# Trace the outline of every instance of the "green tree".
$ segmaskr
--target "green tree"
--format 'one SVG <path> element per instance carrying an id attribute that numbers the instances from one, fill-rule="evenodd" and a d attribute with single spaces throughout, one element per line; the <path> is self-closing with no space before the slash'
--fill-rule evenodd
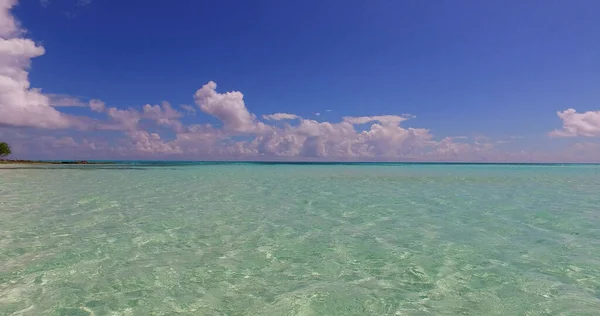
<path id="1" fill-rule="evenodd" d="M 5 157 L 11 154 L 10 146 L 5 142 L 0 142 L 0 158 L 1 158 Z"/>

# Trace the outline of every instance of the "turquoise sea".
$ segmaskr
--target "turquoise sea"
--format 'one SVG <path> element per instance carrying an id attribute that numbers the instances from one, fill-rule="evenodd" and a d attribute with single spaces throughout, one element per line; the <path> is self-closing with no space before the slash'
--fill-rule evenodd
<path id="1" fill-rule="evenodd" d="M 405 315 L 600 315 L 600 165 L 358 164 L 182 163 L 149 163 L 135 162 L 112 165 L 0 165 L 0 315 Z"/>

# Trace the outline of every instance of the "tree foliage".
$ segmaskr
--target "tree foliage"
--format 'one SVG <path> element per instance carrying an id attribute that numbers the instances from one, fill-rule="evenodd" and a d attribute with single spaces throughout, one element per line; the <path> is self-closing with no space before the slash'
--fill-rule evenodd
<path id="1" fill-rule="evenodd" d="M 5 142 L 0 142 L 0 157 L 5 157 L 11 154 L 10 146 Z"/>

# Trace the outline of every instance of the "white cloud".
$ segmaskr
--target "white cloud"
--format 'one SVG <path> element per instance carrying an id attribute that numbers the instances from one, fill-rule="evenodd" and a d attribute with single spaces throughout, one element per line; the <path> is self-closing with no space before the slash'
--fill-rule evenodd
<path id="1" fill-rule="evenodd" d="M 246 107 L 243 94 L 238 91 L 218 93 L 216 83 L 210 81 L 195 92 L 194 99 L 201 111 L 220 120 L 222 127 L 216 128 L 207 124 L 184 126 L 179 119 L 184 115 L 165 102 L 159 105 L 145 104 L 141 109 L 109 107 L 102 101 L 94 99 L 87 102 L 91 111 L 105 114 L 109 120 L 99 121 L 84 117 L 73 118 L 63 114 L 54 107 L 63 106 L 81 106 L 85 104 L 78 99 L 60 95 L 43 95 L 39 89 L 31 89 L 28 79 L 28 71 L 31 59 L 44 54 L 44 49 L 29 39 L 19 37 L 23 32 L 9 11 L 16 2 L 11 0 L 0 0 L 0 124 L 6 125 L 51 128 L 86 127 L 90 129 L 122 131 L 129 142 L 129 147 L 119 147 L 120 152 L 150 153 L 154 154 L 223 155 L 265 157 L 317 157 L 329 159 L 364 159 L 380 157 L 391 159 L 401 159 L 409 157 L 422 157 L 426 154 L 457 157 L 466 153 L 481 153 L 491 148 L 488 143 L 478 140 L 474 144 L 458 143 L 449 138 L 437 142 L 426 128 L 405 128 L 400 125 L 411 115 L 391 115 L 347 117 L 336 123 L 304 119 L 295 114 L 279 113 L 262 116 L 266 120 L 298 120 L 277 126 L 271 126 L 259 121 Z M 51 141 L 54 146 L 78 146 L 91 147 L 70 137 L 63 137 Z M 160 126 L 168 126 L 176 133 L 173 140 L 164 140 L 157 132 Z M 578 124 L 566 122 L 567 130 L 573 133 L 597 133 Z M 354 126 L 369 123 L 370 128 L 358 132 Z M 188 114 L 196 112 L 192 107 L 181 105 Z M 248 139 L 235 141 L 233 137 L 243 137 Z M 94 149 L 99 147 L 92 142 Z M 155 124 L 147 124 L 149 120 Z"/>
<path id="2" fill-rule="evenodd" d="M 258 136 L 245 148 L 263 155 L 332 158 L 366 158 L 380 156 L 390 158 L 400 158 L 427 147 L 432 136 L 427 129 L 402 128 L 398 123 L 406 118 L 402 117 L 392 116 L 379 116 L 372 118 L 348 118 L 340 123 L 320 122 L 314 120 L 302 119 L 298 125 L 294 126 L 289 125 L 282 129 L 278 128 Z M 352 123 L 381 121 L 386 124 L 373 124 L 369 130 L 357 132 Z"/>
<path id="3" fill-rule="evenodd" d="M 50 106 L 50 100 L 48 96 L 42 94 L 40 90 L 31 88 L 28 78 L 28 70 L 32 59 L 44 54 L 44 48 L 35 44 L 32 40 L 18 37 L 22 32 L 10 11 L 17 1 L 9 0 L 0 0 L 0 124 L 16 126 L 27 126 L 45 128 L 63 128 L 71 125 L 70 118 Z"/>
<path id="4" fill-rule="evenodd" d="M 228 156 L 261 158 L 284 157 L 288 159 L 318 158 L 335 160 L 354 159 L 361 160 L 378 159 L 401 160 L 518 161 L 549 161 L 548 154 L 541 152 L 499 152 L 495 146 L 506 147 L 507 140 L 492 140 L 484 136 L 435 138 L 427 128 L 404 128 L 401 123 L 413 117 L 409 115 L 345 116 L 341 122 L 320 122 L 289 113 L 276 113 L 262 116 L 264 120 L 273 121 L 287 120 L 281 123 L 261 122 L 246 106 L 243 94 L 237 91 L 218 93 L 216 83 L 210 81 L 194 93 L 194 100 L 202 112 L 217 118 L 220 122 L 217 127 L 206 124 L 184 125 L 180 120 L 184 113 L 196 114 L 196 110 L 191 105 L 181 105 L 181 113 L 166 102 L 159 105 L 148 104 L 134 108 L 107 107 L 103 101 L 95 99 L 85 103 L 78 98 L 59 94 L 43 94 L 42 90 L 30 87 L 29 70 L 33 59 L 46 53 L 44 48 L 25 36 L 26 32 L 10 12 L 17 0 L 0 0 L 0 136 L 5 137 L 8 126 L 29 127 L 34 129 L 19 129 L 11 136 L 16 149 L 27 148 L 49 151 L 55 148 L 73 148 L 87 152 L 101 150 L 112 153 L 144 155 L 180 155 L 187 158 Z M 556 113 L 562 121 L 562 127 L 548 134 L 558 137 L 600 137 L 600 110 L 578 113 L 574 108 Z M 576 160 L 597 160 L 600 156 L 598 143 L 585 142 L 572 145 L 564 152 L 553 153 L 553 159 Z M 51 131 L 34 128 L 50 129 L 67 128 L 87 129 L 85 136 L 98 129 L 98 139 L 91 141 L 75 135 L 65 136 L 64 131 L 48 137 Z M 88 106 L 90 111 L 104 114 L 104 119 L 96 119 L 96 114 L 91 117 L 72 117 L 61 112 L 60 107 Z M 107 144 L 104 132 L 121 135 L 117 142 L 125 145 Z M 25 142 L 24 134 L 35 135 Z M 172 130 L 165 133 L 165 125 Z M 522 137 L 513 135 L 510 139 Z M 79 4 L 89 4 L 88 0 Z"/>
<path id="5" fill-rule="evenodd" d="M 107 115 L 114 121 L 118 122 L 117 129 L 124 130 L 137 130 L 138 123 L 141 119 L 141 114 L 137 110 L 133 109 L 129 109 L 123 110 L 113 107 L 106 110 Z"/>
<path id="6" fill-rule="evenodd" d="M 176 133 L 176 141 L 180 143 L 186 143 L 188 147 L 192 147 L 201 145 L 212 144 L 217 140 L 227 138 L 219 129 L 216 129 L 209 125 L 200 125 L 196 124 L 196 125 L 187 126 L 184 131 Z"/>
<path id="7" fill-rule="evenodd" d="M 389 124 L 394 125 L 400 124 L 399 123 L 409 119 L 412 116 L 406 115 L 401 116 L 391 115 L 383 115 L 381 116 L 372 116 L 366 117 L 368 116 L 358 117 L 343 117 L 344 121 L 348 122 L 355 125 L 365 124 L 367 123 L 376 121 L 382 124 L 387 125 Z"/>
<path id="8" fill-rule="evenodd" d="M 94 99 L 89 101 L 89 107 L 92 111 L 106 114 L 110 120 L 108 122 L 104 121 L 93 121 L 90 124 L 101 130 L 130 131 L 135 131 L 139 130 L 139 125 L 142 120 L 148 120 L 153 121 L 158 125 L 167 126 L 178 132 L 182 132 L 185 128 L 179 119 L 183 114 L 174 109 L 167 101 L 163 102 L 159 105 L 153 105 L 147 104 L 143 106 L 140 111 L 133 108 L 121 109 L 114 107 L 107 107 L 105 103 L 100 100 Z"/>
<path id="9" fill-rule="evenodd" d="M 67 95 L 57 94 L 47 94 L 47 95 L 49 99 L 49 105 L 55 107 L 83 107 L 87 106 L 87 104 L 79 99 L 79 98 Z"/>
<path id="10" fill-rule="evenodd" d="M 0 38 L 7 38 L 19 35 L 22 31 L 14 17 L 11 13 L 10 10 L 17 4 L 17 0 L 0 0 Z"/>
<path id="11" fill-rule="evenodd" d="M 104 102 L 100 100 L 95 99 L 91 99 L 93 100 L 90 100 L 89 105 L 91 110 L 97 112 L 104 112 L 106 108 L 106 106 Z"/>
<path id="12" fill-rule="evenodd" d="M 133 147 L 137 151 L 149 153 L 174 154 L 180 154 L 183 152 L 180 147 L 176 145 L 173 141 L 166 142 L 162 140 L 159 134 L 155 133 L 150 133 L 146 131 L 133 131 L 128 133 L 132 141 Z"/>
<path id="13" fill-rule="evenodd" d="M 149 119 L 154 120 L 157 124 L 171 127 L 177 131 L 183 131 L 183 125 L 178 119 L 183 116 L 181 113 L 171 107 L 169 103 L 165 101 L 160 105 L 152 105 L 146 104 L 143 108 L 143 119 Z"/>
<path id="14" fill-rule="evenodd" d="M 114 107 L 107 107 L 103 101 L 93 99 L 89 103 L 90 109 L 93 111 L 106 114 L 110 120 L 109 122 L 97 121 L 93 122 L 97 129 L 103 130 L 128 131 L 136 131 L 140 129 L 140 122 L 143 120 L 149 120 L 155 122 L 156 125 L 167 126 L 178 132 L 183 132 L 185 128 L 179 119 L 183 114 L 174 109 L 168 102 L 162 102 L 161 105 L 153 105 L 147 104 L 142 107 L 141 111 L 133 108 L 121 109 Z"/>
<path id="15" fill-rule="evenodd" d="M 143 106 L 143 112 L 145 117 L 151 119 L 155 120 L 159 122 L 166 120 L 170 120 L 175 119 L 182 117 L 181 113 L 174 109 L 172 107 L 167 101 L 161 103 L 161 105 L 153 105 L 147 104 Z"/>
<path id="16" fill-rule="evenodd" d="M 246 107 L 243 98 L 243 94 L 238 91 L 223 93 L 216 93 L 217 86 L 215 82 L 210 81 L 201 88 L 195 94 L 195 103 L 199 106 L 202 111 L 219 119 L 223 124 L 224 129 L 230 131 L 244 133 L 250 133 L 259 131 L 264 129 L 265 125 L 256 121 L 255 115 L 251 114 Z"/>
<path id="17" fill-rule="evenodd" d="M 262 117 L 267 120 L 293 120 L 298 119 L 301 117 L 299 116 L 294 114 L 284 113 L 275 113 L 273 114 L 267 115 L 263 115 Z"/>
<path id="18" fill-rule="evenodd" d="M 600 136 L 600 111 L 588 111 L 583 113 L 579 113 L 571 108 L 557 113 L 558 117 L 561 119 L 563 124 L 562 129 L 550 132 L 550 136 L 563 137 L 572 137 L 576 136 L 595 137 Z"/>
<path id="19" fill-rule="evenodd" d="M 196 110 L 193 106 L 185 104 L 180 105 L 180 107 L 188 113 L 194 115 L 196 114 Z"/>
<path id="20" fill-rule="evenodd" d="M 453 158 L 457 157 L 470 149 L 470 144 L 458 142 L 454 142 L 453 137 L 447 137 L 436 143 L 435 150 L 434 149 L 435 156 L 440 156 L 448 158 L 452 157 Z"/>

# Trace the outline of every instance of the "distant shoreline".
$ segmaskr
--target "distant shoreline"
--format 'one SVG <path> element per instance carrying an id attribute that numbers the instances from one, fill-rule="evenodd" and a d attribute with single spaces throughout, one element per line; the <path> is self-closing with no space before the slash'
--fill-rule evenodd
<path id="1" fill-rule="evenodd" d="M 0 164 L 76 164 L 80 165 L 85 164 L 114 164 L 114 162 L 96 162 L 83 160 L 77 161 L 50 161 L 28 160 L 0 160 Z"/>
<path id="2" fill-rule="evenodd" d="M 246 161 L 240 160 L 218 161 L 209 160 L 204 161 L 164 160 L 90 160 L 42 160 L 0 159 L 0 164 L 18 164 L 41 165 L 114 165 L 138 167 L 184 166 L 219 165 L 304 165 L 321 165 L 326 166 L 343 165 L 366 166 L 405 166 L 414 165 L 433 166 L 438 165 L 447 166 L 451 165 L 462 166 L 476 165 L 503 166 L 557 166 L 600 165 L 600 162 L 570 162 L 566 163 L 562 162 L 491 162 L 434 162 L 398 161 L 292 161 Z"/>

